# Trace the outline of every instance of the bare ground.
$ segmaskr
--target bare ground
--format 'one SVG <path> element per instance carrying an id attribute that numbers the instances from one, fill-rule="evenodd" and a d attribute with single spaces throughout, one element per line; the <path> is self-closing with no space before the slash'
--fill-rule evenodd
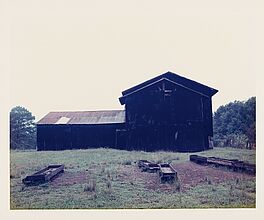
<path id="1" fill-rule="evenodd" d="M 180 181 L 183 188 L 184 189 L 188 189 L 201 183 L 211 181 L 211 183 L 219 183 L 230 180 L 245 179 L 251 179 L 256 178 L 252 175 L 249 175 L 245 173 L 240 173 L 226 170 L 219 168 L 214 168 L 212 167 L 199 165 L 191 162 L 186 162 L 180 164 L 174 165 L 174 167 L 178 172 L 178 176 Z"/>
<path id="2" fill-rule="evenodd" d="M 210 181 L 211 184 L 215 183 L 215 184 L 230 180 L 245 179 L 253 179 L 256 177 L 248 174 L 229 171 L 217 168 L 207 167 L 209 166 L 203 166 L 190 162 L 183 162 L 185 163 L 174 164 L 172 165 L 175 169 L 177 171 L 177 175 L 181 186 L 181 190 L 185 191 L 193 187 L 206 182 L 208 183 Z M 124 181 L 133 181 L 136 179 L 140 179 L 145 185 L 146 189 L 151 190 L 171 191 L 175 190 L 175 185 L 167 183 L 160 183 L 158 176 L 158 174 L 154 173 L 141 172 L 136 166 L 132 167 L 128 166 L 122 170 L 123 176 Z"/>
<path id="3" fill-rule="evenodd" d="M 87 176 L 86 172 L 75 172 L 67 171 L 67 170 L 63 173 L 59 174 L 59 176 L 50 182 L 50 185 L 55 187 L 66 186 L 77 184 L 82 184 L 87 183 Z"/>
<path id="4" fill-rule="evenodd" d="M 185 191 L 200 184 L 206 183 L 215 184 L 230 180 L 238 180 L 236 179 L 245 180 L 253 180 L 255 176 L 242 173 L 234 172 L 226 170 L 219 168 L 215 168 L 207 166 L 203 166 L 190 162 L 183 162 L 185 163 L 172 164 L 176 171 L 180 184 L 181 190 Z M 131 185 L 138 184 L 143 184 L 147 190 L 171 191 L 175 190 L 175 185 L 167 183 L 160 183 L 160 181 L 157 173 L 153 173 L 143 172 L 135 165 L 121 165 L 118 173 L 113 179 L 123 184 L 131 183 Z M 50 185 L 56 187 L 71 185 L 76 184 L 82 184 L 86 183 L 89 178 L 89 170 L 82 171 L 78 172 L 74 172 L 66 169 L 65 172 L 51 182 Z"/>

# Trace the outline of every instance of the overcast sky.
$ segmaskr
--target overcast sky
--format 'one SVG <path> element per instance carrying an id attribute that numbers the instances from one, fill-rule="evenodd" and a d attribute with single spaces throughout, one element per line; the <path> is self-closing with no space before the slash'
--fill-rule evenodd
<path id="1" fill-rule="evenodd" d="M 213 109 L 216 110 L 219 106 L 235 100 L 244 100 L 256 95 L 256 71 L 254 67 L 254 56 L 256 31 L 257 27 L 252 16 L 256 9 L 251 5 L 241 3 L 237 4 L 229 1 L 219 1 L 219 5 L 206 0 L 204 5 L 199 1 L 181 1 L 181 5 L 174 1 L 122 1 L 47 1 L 14 1 L 2 5 L 3 29 L 5 36 L 3 47 L 7 55 L 3 58 L 5 63 L 3 71 L 8 74 L 10 81 L 9 88 L 10 95 L 9 99 L 10 109 L 18 104 L 29 109 L 38 120 L 50 111 L 110 109 L 123 109 L 118 100 L 123 90 L 168 71 L 174 72 L 219 90 L 213 98 Z"/>

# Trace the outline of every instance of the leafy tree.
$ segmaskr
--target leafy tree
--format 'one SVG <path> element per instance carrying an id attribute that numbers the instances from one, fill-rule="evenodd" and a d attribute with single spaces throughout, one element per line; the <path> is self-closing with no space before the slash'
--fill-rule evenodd
<path id="1" fill-rule="evenodd" d="M 35 148 L 36 146 L 36 134 L 35 117 L 26 108 L 19 106 L 13 107 L 10 113 L 10 148 L 13 149 L 26 149 Z"/>
<path id="2" fill-rule="evenodd" d="M 253 146 L 256 144 L 256 97 L 251 97 L 245 104 L 245 122 L 248 122 L 244 124 L 248 125 L 244 128 L 244 131 L 249 140 L 249 144 Z"/>
<path id="3" fill-rule="evenodd" d="M 255 147 L 256 141 L 256 97 L 252 97 L 245 102 L 237 101 L 229 103 L 224 106 L 220 106 L 217 110 L 214 115 L 213 121 L 214 125 L 214 140 L 215 146 L 222 146 L 222 147 L 226 146 L 237 147 L 241 148 L 244 147 L 251 148 Z"/>

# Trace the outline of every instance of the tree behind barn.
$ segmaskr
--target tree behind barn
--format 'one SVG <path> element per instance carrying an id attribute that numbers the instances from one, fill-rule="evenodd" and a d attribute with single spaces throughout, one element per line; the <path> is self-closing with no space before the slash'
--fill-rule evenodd
<path id="1" fill-rule="evenodd" d="M 29 149 L 36 148 L 36 134 L 35 117 L 26 108 L 19 106 L 13 108 L 12 109 L 10 113 L 10 148 L 13 149 Z"/>
<path id="2" fill-rule="evenodd" d="M 215 146 L 224 147 L 226 146 L 242 148 L 246 147 L 247 148 L 254 148 L 256 144 L 256 97 L 252 97 L 245 102 L 238 101 L 232 102 L 224 106 L 220 106 L 214 114 L 214 119 L 213 117 L 214 125 L 214 142 Z"/>

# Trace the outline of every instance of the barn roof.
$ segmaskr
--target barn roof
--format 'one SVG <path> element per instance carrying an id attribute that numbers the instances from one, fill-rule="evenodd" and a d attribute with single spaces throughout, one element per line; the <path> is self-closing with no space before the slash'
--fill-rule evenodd
<path id="1" fill-rule="evenodd" d="M 166 72 L 166 73 L 160 75 L 128 89 L 122 92 L 122 97 L 119 98 L 121 104 L 125 104 L 125 98 L 146 88 L 163 80 L 165 80 L 175 84 L 184 88 L 200 94 L 206 96 L 210 97 L 217 93 L 219 91 L 215 89 L 207 86 L 195 81 L 186 78 L 174 73 L 170 72 Z"/>
<path id="2" fill-rule="evenodd" d="M 39 124 L 88 124 L 92 125 L 93 124 L 109 124 L 124 123 L 125 121 L 125 110 L 106 110 L 102 111 L 78 111 L 56 112 L 51 112 L 49 113 L 36 123 Z"/>

